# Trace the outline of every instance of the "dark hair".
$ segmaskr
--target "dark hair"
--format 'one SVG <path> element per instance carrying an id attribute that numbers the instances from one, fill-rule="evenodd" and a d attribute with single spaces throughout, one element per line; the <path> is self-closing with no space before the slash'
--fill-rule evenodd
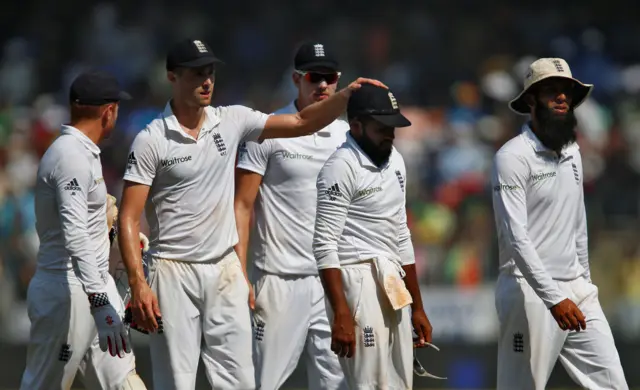
<path id="1" fill-rule="evenodd" d="M 70 107 L 70 119 L 72 123 L 84 120 L 94 120 L 100 118 L 102 111 L 102 106 L 83 105 L 72 103 Z"/>

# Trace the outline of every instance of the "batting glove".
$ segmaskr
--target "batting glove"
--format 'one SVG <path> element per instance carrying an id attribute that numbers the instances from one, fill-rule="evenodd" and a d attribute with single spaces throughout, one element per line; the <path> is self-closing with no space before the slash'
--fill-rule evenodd
<path id="1" fill-rule="evenodd" d="M 131 349 L 128 334 L 124 324 L 120 316 L 110 302 L 107 293 L 96 293 L 89 295 L 89 299 L 91 310 L 98 332 L 100 349 L 104 352 L 108 351 L 113 356 L 124 357 L 126 353 L 130 353 Z"/>

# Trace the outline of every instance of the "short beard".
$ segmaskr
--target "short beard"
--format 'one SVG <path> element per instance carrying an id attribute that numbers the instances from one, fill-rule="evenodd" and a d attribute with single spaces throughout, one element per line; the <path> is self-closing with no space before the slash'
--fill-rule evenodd
<path id="1" fill-rule="evenodd" d="M 560 115 L 554 114 L 553 111 L 542 104 L 538 103 L 534 109 L 534 113 L 538 127 L 535 132 L 537 137 L 543 145 L 552 150 L 558 152 L 568 145 L 576 141 L 577 135 L 575 128 L 578 123 L 572 108 L 566 114 Z"/>
<path id="2" fill-rule="evenodd" d="M 363 151 L 372 161 L 375 165 L 379 167 L 383 165 L 389 158 L 392 150 L 390 147 L 389 150 L 383 150 L 374 144 L 369 138 L 366 134 L 366 131 L 363 131 L 362 135 L 356 140 L 357 143 Z"/>

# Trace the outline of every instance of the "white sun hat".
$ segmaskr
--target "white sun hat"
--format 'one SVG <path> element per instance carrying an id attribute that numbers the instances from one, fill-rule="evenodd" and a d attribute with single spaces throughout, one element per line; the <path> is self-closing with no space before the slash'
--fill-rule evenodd
<path id="1" fill-rule="evenodd" d="M 574 109 L 584 102 L 593 90 L 593 84 L 585 84 L 573 77 L 568 64 L 563 58 L 540 58 L 532 63 L 529 67 L 524 79 L 524 89 L 518 96 L 509 103 L 509 108 L 517 114 L 525 115 L 530 113 L 530 108 L 524 100 L 525 94 L 532 86 L 541 81 L 550 78 L 563 78 L 571 80 L 575 83 L 572 105 Z"/>

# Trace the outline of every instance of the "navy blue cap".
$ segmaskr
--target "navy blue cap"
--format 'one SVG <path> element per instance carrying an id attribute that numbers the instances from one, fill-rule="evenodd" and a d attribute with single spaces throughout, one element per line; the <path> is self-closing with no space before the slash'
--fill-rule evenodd
<path id="1" fill-rule="evenodd" d="M 122 90 L 116 78 L 112 75 L 106 72 L 100 71 L 90 71 L 79 74 L 72 83 L 70 88 L 69 99 L 70 103 L 92 106 L 97 106 L 131 99 L 131 96 L 126 92 Z"/>
<path id="2" fill-rule="evenodd" d="M 186 39 L 177 43 L 169 50 L 166 61 L 166 69 L 169 71 L 173 71 L 177 68 L 196 68 L 223 62 L 214 55 L 209 46 L 205 41 L 197 39 Z"/>
<path id="3" fill-rule="evenodd" d="M 369 117 L 381 123 L 386 126 L 397 128 L 398 127 L 406 127 L 411 125 L 410 121 L 400 113 L 398 102 L 392 92 L 388 89 L 365 83 L 357 90 L 352 93 L 348 103 L 347 113 L 349 118 L 364 117 Z"/>
<path id="4" fill-rule="evenodd" d="M 329 70 L 335 72 L 339 71 L 339 64 L 331 51 L 324 45 L 320 43 L 304 43 L 299 48 L 294 59 L 294 69 L 302 71 L 316 71 Z"/>

